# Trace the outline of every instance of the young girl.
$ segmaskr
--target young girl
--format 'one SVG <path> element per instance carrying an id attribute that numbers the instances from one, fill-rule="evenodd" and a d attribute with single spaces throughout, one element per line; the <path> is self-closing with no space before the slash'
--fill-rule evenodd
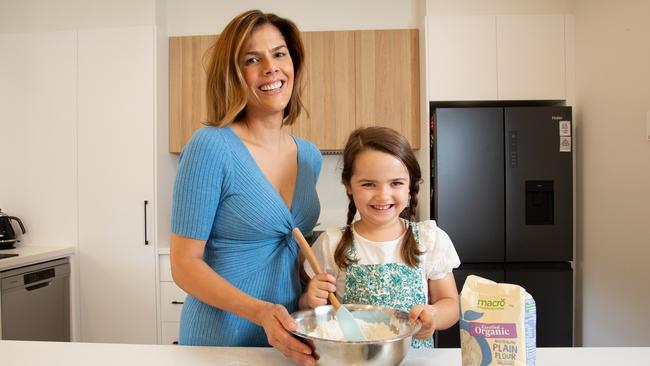
<path id="1" fill-rule="evenodd" d="M 406 139 L 394 130 L 383 127 L 370 127 L 356 130 L 350 135 L 344 151 L 342 178 L 349 200 L 347 225 L 344 229 L 329 228 L 314 242 L 313 251 L 324 272 L 316 277 L 309 263 L 304 263 L 306 273 L 312 278 L 298 303 L 301 308 L 314 308 L 327 303 L 328 292 L 334 292 L 342 303 L 355 304 L 369 304 L 396 308 L 408 312 L 411 320 L 420 319 L 422 329 L 414 336 L 412 347 L 433 347 L 432 333 L 437 329 L 447 329 L 458 321 L 458 295 L 452 271 L 461 263 L 450 239 L 432 220 L 414 223 L 421 172 L 418 163 Z M 408 221 L 399 216 L 405 210 Z M 360 219 L 352 223 L 358 211 Z"/>

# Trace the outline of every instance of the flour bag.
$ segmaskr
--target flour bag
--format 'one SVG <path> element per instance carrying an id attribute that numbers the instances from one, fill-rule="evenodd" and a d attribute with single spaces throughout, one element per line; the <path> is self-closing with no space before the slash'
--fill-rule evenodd
<path id="1" fill-rule="evenodd" d="M 534 366 L 536 349 L 536 307 L 532 296 L 526 292 L 524 288 L 517 285 L 502 283 L 497 283 L 471 274 L 466 280 L 460 296 L 460 332 L 462 359 L 462 366 L 506 366 Z"/>

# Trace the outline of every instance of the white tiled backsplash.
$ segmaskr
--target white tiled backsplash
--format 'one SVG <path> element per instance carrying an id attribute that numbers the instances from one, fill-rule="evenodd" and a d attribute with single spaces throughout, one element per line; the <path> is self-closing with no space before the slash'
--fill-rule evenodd
<path id="1" fill-rule="evenodd" d="M 323 163 L 320 177 L 317 184 L 317 189 L 321 207 L 321 213 L 318 221 L 319 225 L 314 229 L 319 230 L 324 230 L 328 227 L 335 226 L 344 226 L 346 222 L 348 201 L 343 184 L 341 182 L 342 160 L 342 155 L 325 155 L 323 158 Z"/>

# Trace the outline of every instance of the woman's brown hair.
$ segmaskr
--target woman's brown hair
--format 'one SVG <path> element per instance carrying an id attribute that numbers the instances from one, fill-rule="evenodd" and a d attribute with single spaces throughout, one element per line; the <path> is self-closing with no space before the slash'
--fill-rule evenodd
<path id="1" fill-rule="evenodd" d="M 250 10 L 239 15 L 230 21 L 218 38 L 212 50 L 210 62 L 207 69 L 207 86 L 206 90 L 207 104 L 207 119 L 206 124 L 218 127 L 222 127 L 242 119 L 246 112 L 247 95 L 246 84 L 239 65 L 239 58 L 243 47 L 257 27 L 267 24 L 275 26 L 284 37 L 294 67 L 294 85 L 290 100 L 284 111 L 283 125 L 292 125 L 301 112 L 303 107 L 301 98 L 302 88 L 304 56 L 304 48 L 298 28 L 292 21 L 270 13 L 264 13 L 259 10 Z"/>
<path id="2" fill-rule="evenodd" d="M 401 161 L 407 169 L 409 174 L 409 205 L 405 210 L 409 222 L 414 222 L 415 214 L 418 201 L 417 197 L 421 180 L 421 172 L 419 164 L 406 138 L 396 131 L 386 127 L 367 127 L 355 130 L 349 137 L 344 149 L 343 158 L 342 183 L 349 187 L 354 170 L 354 164 L 357 156 L 364 151 L 373 150 L 392 155 Z M 334 256 L 335 262 L 340 269 L 344 269 L 350 264 L 357 260 L 348 256 L 353 237 L 352 230 L 352 223 L 357 211 L 352 195 L 348 193 L 349 201 L 347 219 L 347 226 L 337 247 Z M 407 265 L 414 267 L 420 262 L 418 256 L 422 254 L 414 237 L 412 225 L 408 225 L 401 249 L 402 258 Z"/>

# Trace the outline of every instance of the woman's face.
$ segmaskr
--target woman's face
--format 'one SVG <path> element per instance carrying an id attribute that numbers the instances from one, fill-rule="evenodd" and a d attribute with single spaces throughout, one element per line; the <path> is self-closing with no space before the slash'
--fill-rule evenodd
<path id="1" fill-rule="evenodd" d="M 282 115 L 292 95 L 294 76 L 294 72 L 292 60 L 284 38 L 280 31 L 274 25 L 266 24 L 255 29 L 245 44 L 240 57 L 239 64 L 248 89 L 247 116 L 265 118 L 276 113 Z"/>

